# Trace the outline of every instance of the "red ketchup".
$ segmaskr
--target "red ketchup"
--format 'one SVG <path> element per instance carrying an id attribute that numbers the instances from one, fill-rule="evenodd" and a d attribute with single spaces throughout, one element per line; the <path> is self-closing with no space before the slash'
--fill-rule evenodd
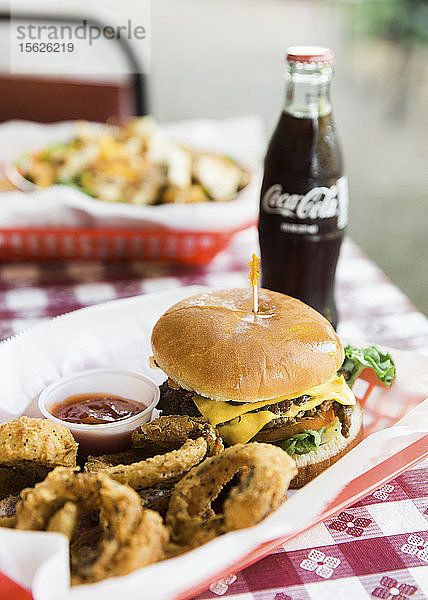
<path id="1" fill-rule="evenodd" d="M 50 408 L 50 413 L 57 418 L 70 423 L 94 425 L 101 424 L 109 424 L 124 420 L 137 414 L 143 411 L 147 407 L 140 403 L 118 396 L 99 393 L 86 393 L 70 396 L 63 401 L 55 404 Z"/>

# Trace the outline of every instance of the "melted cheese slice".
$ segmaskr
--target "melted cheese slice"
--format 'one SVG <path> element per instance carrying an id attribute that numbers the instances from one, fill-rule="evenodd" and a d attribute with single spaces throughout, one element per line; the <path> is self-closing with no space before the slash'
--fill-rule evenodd
<path id="1" fill-rule="evenodd" d="M 245 443 L 251 439 L 268 423 L 280 416 L 270 411 L 260 411 L 256 413 L 248 413 L 238 417 L 223 425 L 218 426 L 219 433 L 225 442 L 230 445 L 238 443 Z M 293 418 L 300 412 L 310 410 L 320 404 L 320 397 L 316 397 L 311 399 L 304 403 L 291 406 L 288 411 L 281 413 L 281 417 Z M 263 415 L 263 419 L 258 422 L 256 415 Z M 331 395 L 321 400 L 322 403 L 325 399 L 330 399 Z"/>
<path id="2" fill-rule="evenodd" d="M 245 443 L 253 437 L 268 423 L 278 416 L 270 411 L 260 411 L 258 412 L 246 414 L 218 427 L 218 430 L 222 438 L 226 444 L 231 445 L 239 443 Z"/>
<path id="3" fill-rule="evenodd" d="M 253 403 L 231 404 L 220 401 L 216 401 L 200 396 L 193 396 L 193 401 L 202 415 L 214 426 L 233 420 L 259 408 L 278 403 L 284 400 L 291 400 L 297 396 L 289 395 Z M 282 416 L 291 418 L 301 411 L 305 411 L 314 408 L 326 400 L 334 400 L 344 405 L 354 405 L 356 402 L 354 395 L 342 376 L 335 375 L 326 383 L 309 389 L 298 395 L 300 396 L 305 395 L 310 396 L 310 400 L 304 404 L 294 405 L 286 412 L 281 415 Z"/>

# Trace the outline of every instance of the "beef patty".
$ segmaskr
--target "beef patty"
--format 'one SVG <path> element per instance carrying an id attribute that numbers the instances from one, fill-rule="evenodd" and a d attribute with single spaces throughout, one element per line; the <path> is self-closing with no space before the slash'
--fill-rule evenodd
<path id="1" fill-rule="evenodd" d="M 286 439 L 286 431 L 299 420 L 319 416 L 324 416 L 331 407 L 333 407 L 334 413 L 339 419 L 341 423 L 341 432 L 344 437 L 348 437 L 351 424 L 352 407 L 346 407 L 333 400 L 326 400 L 318 406 L 307 411 L 301 411 L 293 418 L 289 418 L 281 415 L 293 405 L 303 404 L 309 400 L 309 396 L 304 396 L 291 400 L 285 400 L 268 406 L 269 411 L 274 412 L 278 417 L 269 422 L 261 431 L 265 432 L 276 429 L 284 429 L 284 436 L 276 439 Z M 161 411 L 163 415 L 185 415 L 197 417 L 203 417 L 192 399 L 195 393 L 182 388 L 174 389 L 169 386 L 166 380 L 160 387 L 160 400 L 156 408 Z M 266 407 L 262 407 L 250 412 L 257 412 L 260 410 L 266 410 Z M 259 440 L 272 441 L 266 439 L 266 435 L 262 435 Z M 231 402 L 230 404 L 237 405 L 241 403 Z M 259 438 L 259 435 L 254 438 Z"/>

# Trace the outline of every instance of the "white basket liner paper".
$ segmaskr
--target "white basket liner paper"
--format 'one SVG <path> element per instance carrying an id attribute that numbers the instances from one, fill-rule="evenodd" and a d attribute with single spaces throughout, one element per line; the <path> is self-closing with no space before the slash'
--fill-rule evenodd
<path id="1" fill-rule="evenodd" d="M 171 560 L 152 565 L 124 577 L 109 579 L 94 585 L 69 588 L 67 542 L 61 535 L 0 529 L 0 570 L 25 586 L 31 587 L 35 600 L 116 600 L 120 597 L 129 600 L 140 600 L 144 597 L 159 600 L 173 599 L 191 586 L 216 576 L 265 541 L 299 533 L 315 520 L 343 487 L 354 478 L 417 440 L 428 431 L 426 400 L 394 426 L 371 435 L 341 460 L 304 488 L 298 491 L 272 515 L 257 526 L 225 535 L 194 551 Z M 198 285 L 155 294 L 115 301 L 77 311 L 42 324 L 0 345 L 0 420 L 6 420 L 23 413 L 37 415 L 36 400 L 39 393 L 47 384 L 60 377 L 85 368 L 109 367 L 134 369 L 151 376 L 158 384 L 165 378 L 161 371 L 149 369 L 148 358 L 151 353 L 149 341 L 153 324 L 170 305 L 183 298 L 206 289 Z M 413 353 L 394 351 L 400 386 L 418 380 L 418 392 L 428 393 L 428 358 Z"/>
<path id="2" fill-rule="evenodd" d="M 32 226 L 92 228 L 144 228 L 158 226 L 178 230 L 213 231 L 237 228 L 257 219 L 260 182 L 260 161 L 265 148 L 265 134 L 262 120 L 257 115 L 223 120 L 198 119 L 163 125 L 162 129 L 170 138 L 194 148 L 225 154 L 234 158 L 252 172 L 252 182 L 239 193 L 235 200 L 228 202 L 216 202 L 196 203 L 185 205 L 173 204 L 154 206 L 138 206 L 120 203 L 98 201 L 77 190 L 64 185 L 57 185 L 38 191 L 27 193 L 20 191 L 2 192 L 0 200 L 0 227 L 27 227 Z M 7 170 L 14 170 L 11 162 L 24 153 L 40 149 L 52 143 L 66 141 L 72 137 L 73 122 L 65 122 L 50 124 L 41 124 L 28 121 L 11 121 L 0 125 L 0 162 L 6 164 Z"/>

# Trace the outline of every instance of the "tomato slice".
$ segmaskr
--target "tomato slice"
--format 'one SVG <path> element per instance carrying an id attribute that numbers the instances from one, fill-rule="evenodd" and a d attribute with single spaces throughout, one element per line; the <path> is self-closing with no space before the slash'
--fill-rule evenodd
<path id="1" fill-rule="evenodd" d="M 331 424 L 336 419 L 334 412 L 333 407 L 329 407 L 331 408 L 322 415 L 317 415 L 313 417 L 303 418 L 294 423 L 289 423 L 270 429 L 262 430 L 253 438 L 255 441 L 272 442 L 283 440 L 291 437 L 306 430 L 318 430 Z"/>
<path id="2" fill-rule="evenodd" d="M 332 406 L 324 415 L 301 419 L 293 425 L 297 428 L 293 432 L 289 437 L 293 435 L 301 432 L 307 430 L 317 430 L 327 426 L 331 424 L 335 419 L 335 415 Z"/>

